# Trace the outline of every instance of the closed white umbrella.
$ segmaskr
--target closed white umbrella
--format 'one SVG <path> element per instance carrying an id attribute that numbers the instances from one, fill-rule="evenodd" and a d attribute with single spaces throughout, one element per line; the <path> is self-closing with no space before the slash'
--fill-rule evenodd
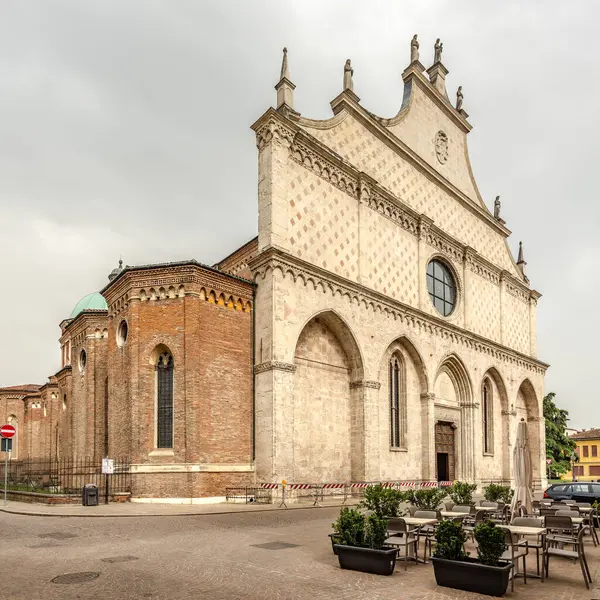
<path id="1" fill-rule="evenodd" d="M 520 503 L 527 510 L 527 514 L 531 514 L 532 510 L 532 485 L 533 481 L 532 476 L 532 467 L 527 424 L 523 418 L 518 425 L 516 439 L 513 454 L 513 466 L 515 478 L 515 492 L 512 501 L 511 510 L 514 516 Z"/>

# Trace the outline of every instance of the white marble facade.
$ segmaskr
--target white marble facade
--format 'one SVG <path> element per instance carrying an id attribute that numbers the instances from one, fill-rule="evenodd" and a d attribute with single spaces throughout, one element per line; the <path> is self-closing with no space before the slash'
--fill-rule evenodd
<path id="1" fill-rule="evenodd" d="M 534 455 L 534 478 L 539 484 L 545 477 L 544 427 L 542 416 L 543 379 L 547 366 L 536 358 L 536 304 L 541 294 L 530 288 L 521 256 L 517 265 L 506 243 L 510 232 L 501 218 L 489 212 L 477 189 L 468 157 L 467 136 L 471 128 L 466 113 L 451 106 L 445 91 L 445 69 L 440 61 L 427 70 L 416 60 L 403 72 L 405 89 L 401 107 L 395 118 L 380 118 L 367 111 L 350 88 L 332 101 L 333 118 L 318 122 L 295 113 L 288 64 L 278 86 L 278 109 L 270 109 L 254 124 L 259 154 L 259 254 L 250 262 L 257 284 L 255 341 L 256 403 L 256 465 L 258 481 L 332 482 L 388 480 L 437 480 L 449 467 L 439 455 L 442 428 L 453 443 L 452 470 L 442 477 L 474 481 L 511 479 L 512 445 L 518 420 L 527 419 Z M 449 270 L 456 289 L 454 308 L 447 317 L 439 313 L 429 297 L 426 274 L 429 261 L 437 259 Z"/>

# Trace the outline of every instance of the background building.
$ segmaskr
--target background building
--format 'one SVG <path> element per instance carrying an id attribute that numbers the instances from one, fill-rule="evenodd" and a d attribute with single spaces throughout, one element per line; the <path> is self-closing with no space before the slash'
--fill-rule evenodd
<path id="1" fill-rule="evenodd" d="M 600 458 L 599 454 L 600 442 L 600 429 L 584 429 L 568 436 L 577 443 L 575 453 L 578 457 L 578 462 L 573 465 L 573 471 L 570 471 L 564 475 L 563 479 L 571 480 L 575 477 L 579 481 L 595 481 L 600 480 Z"/>

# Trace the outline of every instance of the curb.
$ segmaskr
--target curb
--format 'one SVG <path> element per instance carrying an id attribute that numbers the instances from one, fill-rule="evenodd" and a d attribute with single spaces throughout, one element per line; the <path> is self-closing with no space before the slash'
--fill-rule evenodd
<path id="1" fill-rule="evenodd" d="M 209 516 L 269 512 L 317 509 L 338 508 L 351 505 L 345 504 L 333 504 L 324 506 L 293 506 L 286 508 L 279 507 L 275 508 L 250 509 L 241 511 L 239 510 L 226 510 L 215 512 L 198 512 L 174 513 L 128 514 L 56 514 L 15 510 L 11 510 L 8 508 L 0 507 L 0 512 L 25 516 L 45 517 L 56 518 L 147 518 L 170 517 L 205 517 Z"/>

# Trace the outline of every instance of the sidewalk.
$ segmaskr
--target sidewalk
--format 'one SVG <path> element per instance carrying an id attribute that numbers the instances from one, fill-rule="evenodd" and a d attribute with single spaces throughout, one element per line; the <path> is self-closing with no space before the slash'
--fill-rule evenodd
<path id="1" fill-rule="evenodd" d="M 37 504 L 14 501 L 9 501 L 6 506 L 0 505 L 0 512 L 24 515 L 46 517 L 156 517 L 179 516 L 193 516 L 236 513 L 296 510 L 338 507 L 343 506 L 341 498 L 325 499 L 319 506 L 313 506 L 312 502 L 305 502 L 290 504 L 286 507 L 280 507 L 279 502 L 272 504 L 252 504 L 233 503 L 199 504 L 166 504 L 124 503 L 101 504 L 97 506 L 86 506 L 70 504 L 56 505 Z M 350 506 L 357 504 L 357 499 L 349 499 L 345 505 Z"/>

